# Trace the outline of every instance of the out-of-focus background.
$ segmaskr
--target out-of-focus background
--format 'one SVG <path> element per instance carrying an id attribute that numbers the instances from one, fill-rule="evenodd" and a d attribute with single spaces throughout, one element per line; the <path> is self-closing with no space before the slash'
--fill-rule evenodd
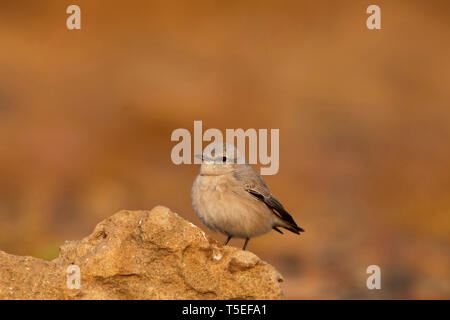
<path id="1" fill-rule="evenodd" d="M 287 299 L 308 298 L 450 298 L 450 26 L 448 1 L 175 1 L 2 1 L 0 3 L 0 250 L 19 255 L 32 255 L 48 259 L 55 258 L 63 241 L 88 236 L 96 224 L 121 209 L 149 209 L 161 203 L 204 229 L 190 206 L 190 189 L 199 165 L 173 165 L 170 155 L 175 142 L 169 141 L 172 131 L 180 127 L 193 131 L 193 120 L 202 120 L 204 128 L 280 129 L 280 173 L 264 179 L 306 232 L 301 236 L 273 233 L 251 240 L 249 249 L 276 267 L 285 277 L 284 289 Z M 66 7 L 72 3 L 81 6 L 82 30 L 66 30 Z M 366 28 L 366 7 L 371 4 L 380 5 L 382 30 L 372 32 Z M 381 266 L 382 290 L 366 289 L 366 268 L 373 264 Z M 242 240 L 231 240 L 232 245 L 242 247 Z M 221 242 L 223 235 L 209 233 Z"/>

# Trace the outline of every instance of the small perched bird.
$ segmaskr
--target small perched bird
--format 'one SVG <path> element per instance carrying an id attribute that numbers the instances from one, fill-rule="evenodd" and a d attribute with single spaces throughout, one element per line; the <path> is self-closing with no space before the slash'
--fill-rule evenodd
<path id="1" fill-rule="evenodd" d="M 243 250 L 245 250 L 250 238 L 267 233 L 273 229 L 280 233 L 284 233 L 278 228 L 281 227 L 299 235 L 304 230 L 296 224 L 291 215 L 286 211 L 282 205 L 270 192 L 262 178 L 254 168 L 245 163 L 238 163 L 237 158 L 233 157 L 228 144 L 221 144 L 220 148 L 213 149 L 209 152 L 206 147 L 202 155 L 196 155 L 202 162 L 199 174 L 194 181 L 191 192 L 192 206 L 201 222 L 214 231 L 219 231 L 228 237 L 224 245 L 229 242 L 231 238 L 245 238 Z"/>

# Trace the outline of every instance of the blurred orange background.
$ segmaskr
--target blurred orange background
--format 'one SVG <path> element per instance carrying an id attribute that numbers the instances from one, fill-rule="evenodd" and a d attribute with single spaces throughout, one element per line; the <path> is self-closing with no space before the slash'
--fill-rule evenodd
<path id="1" fill-rule="evenodd" d="M 286 299 L 450 298 L 450 26 L 448 1 L 175 1 L 30 1 L 1 1 L 0 10 L 0 249 L 9 253 L 54 259 L 63 240 L 79 239 L 90 234 L 96 224 L 121 209 L 149 209 L 162 203 L 205 230 L 190 206 L 190 189 L 199 165 L 174 165 L 170 157 L 175 142 L 170 141 L 171 132 L 179 127 L 193 131 L 193 120 L 203 120 L 203 128 L 280 129 L 280 169 L 277 175 L 264 177 L 270 189 L 306 231 L 302 236 L 272 232 L 249 242 L 249 249 L 283 273 Z M 71 3 L 81 6 L 82 29 L 70 31 L 66 29 L 66 9 Z M 373 31 L 366 29 L 366 7 L 371 4 L 380 5 L 382 30 Z M 366 268 L 373 264 L 381 266 L 382 290 L 368 290 Z M 225 236 L 207 232 L 222 243 Z M 231 240 L 231 245 L 241 247 L 242 240 Z"/>

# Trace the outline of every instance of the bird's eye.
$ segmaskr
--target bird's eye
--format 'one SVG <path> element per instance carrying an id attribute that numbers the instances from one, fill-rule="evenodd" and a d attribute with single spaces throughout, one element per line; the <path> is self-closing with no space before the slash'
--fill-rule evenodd
<path id="1" fill-rule="evenodd" d="M 228 159 L 224 156 L 222 159 L 223 162 L 226 162 L 227 160 Z"/>

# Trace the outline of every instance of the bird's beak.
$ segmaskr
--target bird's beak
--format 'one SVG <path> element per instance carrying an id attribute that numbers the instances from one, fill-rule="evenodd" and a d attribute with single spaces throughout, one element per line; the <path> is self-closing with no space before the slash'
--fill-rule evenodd
<path id="1" fill-rule="evenodd" d="M 202 160 L 203 162 L 203 155 L 199 154 L 195 154 L 197 155 L 194 155 L 194 157 Z"/>

